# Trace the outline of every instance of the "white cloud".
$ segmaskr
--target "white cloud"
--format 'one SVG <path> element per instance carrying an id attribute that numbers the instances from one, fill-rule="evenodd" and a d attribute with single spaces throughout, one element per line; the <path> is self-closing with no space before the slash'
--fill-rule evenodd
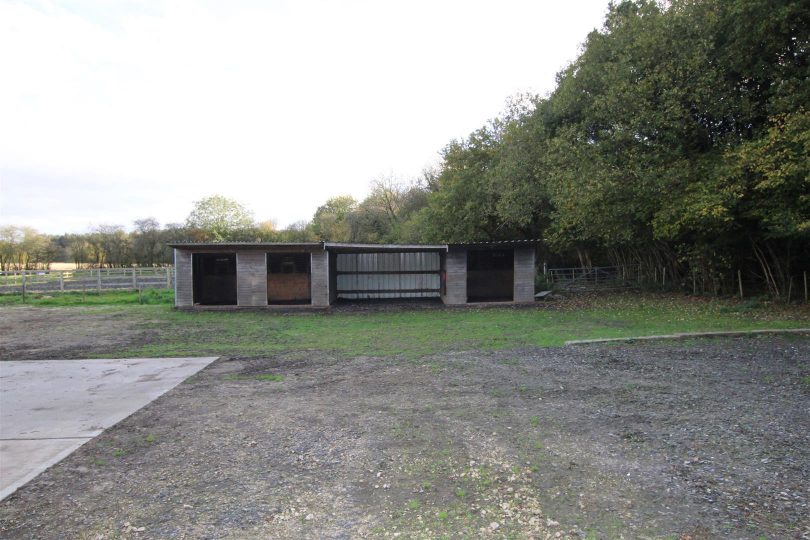
<path id="1" fill-rule="evenodd" d="M 587 32 L 600 24 L 608 2 L 444 1 L 374 2 L 355 1 L 237 2 L 43 2 L 0 2 L 0 222 L 31 225 L 47 232 L 85 229 L 89 223 L 114 222 L 129 225 L 133 219 L 153 215 L 164 222 L 183 220 L 195 199 L 215 193 L 237 198 L 253 209 L 258 219 L 276 218 L 283 224 L 306 218 L 328 197 L 346 192 L 362 198 L 372 178 L 391 169 L 401 176 L 415 176 L 451 138 L 464 136 L 500 112 L 507 97 L 519 91 L 551 91 L 555 73 L 574 57 Z"/>

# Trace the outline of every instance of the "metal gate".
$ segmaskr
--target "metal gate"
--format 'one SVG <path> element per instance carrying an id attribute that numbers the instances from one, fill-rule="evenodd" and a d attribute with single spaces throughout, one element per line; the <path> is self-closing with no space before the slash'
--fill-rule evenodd
<path id="1" fill-rule="evenodd" d="M 387 252 L 383 253 L 338 253 L 336 260 L 336 288 L 338 298 L 349 299 L 415 298 L 424 297 L 439 297 L 441 290 L 440 272 L 441 268 L 440 254 L 436 252 Z"/>

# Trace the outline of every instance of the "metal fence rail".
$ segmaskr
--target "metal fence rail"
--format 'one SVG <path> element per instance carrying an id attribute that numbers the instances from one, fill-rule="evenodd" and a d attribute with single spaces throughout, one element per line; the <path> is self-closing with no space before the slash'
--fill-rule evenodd
<path id="1" fill-rule="evenodd" d="M 630 286 L 623 274 L 623 269 L 617 266 L 605 267 L 550 268 L 546 270 L 545 275 L 546 280 L 549 285 L 559 290 L 588 290 L 618 288 L 626 288 Z"/>
<path id="2" fill-rule="evenodd" d="M 88 269 L 64 271 L 36 270 L 0 272 L 0 294 L 39 292 L 94 291 L 111 290 L 161 288 L 173 288 L 175 276 L 174 267 L 149 267 L 147 268 L 136 268 Z"/>

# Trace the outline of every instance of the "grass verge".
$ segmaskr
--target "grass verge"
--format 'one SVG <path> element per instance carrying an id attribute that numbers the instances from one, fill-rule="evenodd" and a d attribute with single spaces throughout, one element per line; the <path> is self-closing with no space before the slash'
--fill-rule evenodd
<path id="1" fill-rule="evenodd" d="M 107 306 L 130 305 L 157 305 L 172 306 L 174 301 L 174 292 L 170 289 L 147 289 L 140 293 L 135 290 L 109 290 L 100 292 L 94 291 L 72 291 L 48 293 L 27 293 L 24 302 L 21 294 L 0 294 L 0 306 L 17 306 L 28 305 L 35 306 L 68 307 L 97 306 L 102 305 Z"/>
<path id="2" fill-rule="evenodd" d="M 99 302 L 106 298 L 106 305 L 75 306 L 70 296 L 38 299 L 36 306 L 69 306 L 65 319 L 81 316 L 109 319 L 109 324 L 124 324 L 137 331 L 136 337 L 124 343 L 92 345 L 86 356 L 105 357 L 143 357 L 213 355 L 242 356 L 293 355 L 321 351 L 340 356 L 397 356 L 417 358 L 449 351 L 484 350 L 538 346 L 561 346 L 567 340 L 623 337 L 705 331 L 739 331 L 769 328 L 801 328 L 810 326 L 810 310 L 807 305 L 797 306 L 701 299 L 672 295 L 617 294 L 602 296 L 569 298 L 535 308 L 437 309 L 366 312 L 340 312 L 283 314 L 270 312 L 190 312 L 174 311 L 166 301 L 165 292 L 154 291 L 154 305 L 137 305 L 137 293 L 110 292 L 96 298 Z M 59 340 L 60 316 L 54 316 L 55 322 L 42 339 Z"/>

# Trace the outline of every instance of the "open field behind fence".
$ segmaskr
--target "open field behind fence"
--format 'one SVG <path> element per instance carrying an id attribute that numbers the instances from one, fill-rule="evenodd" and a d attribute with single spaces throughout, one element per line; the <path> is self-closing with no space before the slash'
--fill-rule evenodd
<path id="1" fill-rule="evenodd" d="M 105 290 L 171 288 L 174 286 L 174 267 L 151 267 L 149 268 L 134 268 L 90 269 L 63 271 L 49 270 L 39 270 L 0 272 L 0 294 L 19 293 L 55 293 L 69 291 L 100 291 Z"/>

